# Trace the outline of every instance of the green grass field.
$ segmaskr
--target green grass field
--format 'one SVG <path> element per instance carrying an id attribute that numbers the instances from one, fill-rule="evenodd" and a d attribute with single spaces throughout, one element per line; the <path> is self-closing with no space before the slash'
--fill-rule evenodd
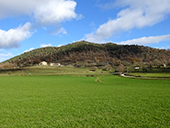
<path id="1" fill-rule="evenodd" d="M 130 73 L 130 75 L 137 76 L 145 77 L 152 78 L 170 78 L 170 73 L 169 72 L 167 73 Z"/>
<path id="2" fill-rule="evenodd" d="M 14 127 L 18 128 L 29 127 L 35 128 L 40 127 L 94 127 L 115 127 L 119 128 L 124 127 L 133 127 L 140 128 L 170 127 L 170 81 L 166 80 L 145 80 L 125 78 L 114 76 L 106 76 L 98 78 L 101 82 L 96 82 L 96 77 L 85 77 L 69 76 L 63 75 L 65 76 L 0 76 L 0 127 L 3 128 Z"/>
<path id="3" fill-rule="evenodd" d="M 110 75 L 109 71 L 102 71 L 102 69 L 99 69 L 95 71 L 90 71 L 91 67 L 83 67 L 79 68 L 71 67 L 58 67 L 42 66 L 34 66 L 30 67 L 27 67 L 23 68 L 20 70 L 6 70 L 2 72 L 0 69 L 0 76 L 30 76 L 28 75 L 35 76 L 44 76 L 59 75 L 63 75 L 78 76 L 82 76 L 93 75 L 97 76 Z"/>

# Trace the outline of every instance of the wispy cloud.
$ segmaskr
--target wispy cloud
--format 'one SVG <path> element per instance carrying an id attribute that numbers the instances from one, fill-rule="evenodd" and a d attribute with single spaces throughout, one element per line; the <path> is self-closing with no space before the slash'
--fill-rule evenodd
<path id="1" fill-rule="evenodd" d="M 167 47 L 162 47 L 159 49 L 170 49 L 170 46 L 165 46 Z"/>
<path id="2" fill-rule="evenodd" d="M 117 0 L 114 4 L 113 2 L 114 7 L 116 6 L 122 8 L 122 9 L 117 15 L 117 17 L 118 18 L 109 20 L 108 22 L 101 25 L 99 27 L 96 31 L 95 33 L 91 33 L 86 35 L 86 39 L 87 41 L 98 42 L 102 42 L 107 39 L 111 37 L 115 34 L 119 32 L 122 32 L 127 31 L 134 28 L 142 28 L 146 26 L 151 26 L 156 24 L 164 20 L 169 13 L 170 15 L 170 1 L 168 0 L 144 0 L 140 1 L 134 0 Z"/>
<path id="3" fill-rule="evenodd" d="M 49 43 L 50 44 L 41 44 L 40 46 L 41 48 L 45 47 L 49 47 L 53 46 Z"/>
<path id="4" fill-rule="evenodd" d="M 144 37 L 130 40 L 119 42 L 116 43 L 119 44 L 126 44 L 130 45 L 134 44 L 141 45 L 145 45 L 154 43 L 158 43 L 164 41 L 170 40 L 170 34 L 167 35 L 155 36 Z"/>
<path id="5" fill-rule="evenodd" d="M 5 61 L 7 59 L 11 58 L 13 56 L 12 53 L 9 52 L 3 49 L 0 49 L 0 62 Z"/>
<path id="6" fill-rule="evenodd" d="M 0 53 L 0 57 L 9 57 L 13 55 L 11 53 L 3 54 L 5 53 Z"/>
<path id="7" fill-rule="evenodd" d="M 29 52 L 35 49 L 36 48 L 30 48 L 29 50 L 25 50 L 24 53 Z"/>
<path id="8" fill-rule="evenodd" d="M 60 47 L 64 45 L 63 44 L 60 44 L 56 47 Z"/>
<path id="9" fill-rule="evenodd" d="M 76 20 L 81 20 L 85 17 L 81 14 L 80 14 L 76 16 Z"/>
<path id="10" fill-rule="evenodd" d="M 1 49 L 0 48 L 0 52 L 5 52 L 7 50 Z"/>
<path id="11" fill-rule="evenodd" d="M 67 34 L 67 32 L 62 26 L 61 28 L 54 31 L 50 32 L 50 34 L 58 35 L 59 34 Z"/>

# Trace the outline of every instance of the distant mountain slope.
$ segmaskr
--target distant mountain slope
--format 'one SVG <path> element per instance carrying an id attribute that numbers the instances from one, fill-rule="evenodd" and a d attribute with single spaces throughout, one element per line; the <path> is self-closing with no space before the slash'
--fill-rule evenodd
<path id="1" fill-rule="evenodd" d="M 36 49 L 32 51 L 28 52 L 25 53 L 10 59 L 4 62 L 7 62 L 19 65 L 26 66 L 37 64 L 41 62 L 41 61 L 54 62 L 58 62 L 63 64 L 80 63 L 78 62 L 87 63 L 108 63 L 112 65 L 120 65 L 118 64 L 122 63 L 125 65 L 129 65 L 136 62 L 141 63 L 145 63 L 155 65 L 160 65 L 164 63 L 166 64 L 170 63 L 170 51 L 168 50 L 163 50 L 147 47 L 135 45 L 118 45 L 113 43 L 101 44 L 97 44 L 84 41 L 74 43 L 70 44 L 60 47 L 49 47 Z"/>

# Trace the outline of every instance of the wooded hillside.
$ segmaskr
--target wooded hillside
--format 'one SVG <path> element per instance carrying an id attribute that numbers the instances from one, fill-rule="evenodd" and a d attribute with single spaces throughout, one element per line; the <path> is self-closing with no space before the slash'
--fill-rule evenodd
<path id="1" fill-rule="evenodd" d="M 170 50 L 166 50 L 162 49 L 162 50 L 149 47 L 140 46 L 136 45 L 118 45 L 113 43 L 101 44 L 97 44 L 84 41 L 74 43 L 70 44 L 60 47 L 51 47 L 41 48 L 28 52 L 25 53 L 10 59 L 4 62 L 8 62 L 20 66 L 28 66 L 40 63 L 41 61 L 45 61 L 49 63 L 52 62 L 56 63 L 60 63 L 64 65 L 71 64 L 77 64 L 81 63 L 85 66 L 91 63 L 96 63 L 96 65 L 108 64 L 116 66 L 120 64 L 120 63 L 124 65 L 130 65 L 136 63 L 138 64 L 157 65 L 157 66 L 165 64 L 167 65 L 170 64 Z"/>

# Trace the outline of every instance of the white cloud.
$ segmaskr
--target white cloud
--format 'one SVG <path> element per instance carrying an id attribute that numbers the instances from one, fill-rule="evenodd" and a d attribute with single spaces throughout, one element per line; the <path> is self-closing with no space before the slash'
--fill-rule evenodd
<path id="1" fill-rule="evenodd" d="M 170 49 L 170 46 L 168 46 L 159 48 L 157 49 Z"/>
<path id="2" fill-rule="evenodd" d="M 93 34 L 95 33 L 89 33 L 91 34 L 86 34 L 86 38 L 85 36 L 86 39 L 83 38 L 83 39 L 88 41 L 91 42 L 97 43 L 101 43 L 105 42 L 104 39 L 106 39 L 102 36 L 96 35 Z"/>
<path id="3" fill-rule="evenodd" d="M 9 52 L 5 51 L 7 50 L 1 49 L 0 50 L 0 62 L 4 61 L 12 57 L 13 55 Z"/>
<path id="4" fill-rule="evenodd" d="M 12 48 L 17 47 L 19 46 L 19 42 L 21 42 L 27 38 L 29 38 L 32 34 L 31 32 L 32 28 L 30 23 L 28 22 L 22 26 L 21 25 L 17 28 L 8 30 L 9 31 L 1 30 L 0 28 L 0 48 Z"/>
<path id="5" fill-rule="evenodd" d="M 0 62 L 2 62 L 12 57 L 13 55 L 10 53 L 6 54 L 0 54 Z"/>
<path id="6" fill-rule="evenodd" d="M 42 29 L 47 30 L 47 28 L 46 27 L 42 27 Z"/>
<path id="7" fill-rule="evenodd" d="M 73 11 L 75 11 L 76 4 L 77 3 L 73 1 L 59 0 L 49 0 L 47 4 L 46 2 L 44 3 L 39 5 L 36 9 L 34 13 L 35 18 L 37 22 L 43 25 L 45 25 L 57 23 L 61 23 L 63 21 L 69 20 L 73 18 L 76 18 L 77 14 Z"/>
<path id="8" fill-rule="evenodd" d="M 79 14 L 78 16 L 77 14 L 76 20 L 81 20 L 85 17 L 81 14 Z"/>
<path id="9" fill-rule="evenodd" d="M 12 16 L 16 16 L 25 14 L 27 15 L 31 15 L 33 11 L 39 3 L 42 3 L 40 2 L 44 3 L 43 0 L 1 0 L 0 3 L 0 18 L 2 18 Z"/>
<path id="10" fill-rule="evenodd" d="M 30 16 L 30 18 L 35 20 L 33 24 L 34 27 L 37 26 L 47 30 L 46 26 L 47 27 L 52 26 L 50 25 L 60 26 L 61 23 L 67 21 L 74 19 L 78 20 L 83 18 L 82 14 L 79 15 L 75 13 L 75 8 L 77 4 L 74 0 L 0 0 L 0 19 L 8 17 L 12 17 L 24 15 Z M 31 37 L 30 29 L 27 27 L 31 26 L 30 23 L 27 23 L 23 26 L 21 26 L 15 29 L 11 29 L 7 31 L 3 30 L 0 29 L 0 48 L 9 48 L 18 47 L 18 43 L 21 42 L 27 38 Z M 60 34 L 58 33 L 67 34 L 66 30 L 62 27 L 61 28 L 56 30 L 53 34 Z"/>
<path id="11" fill-rule="evenodd" d="M 13 55 L 11 53 L 3 54 L 5 53 L 0 53 L 0 57 L 9 57 Z"/>
<path id="12" fill-rule="evenodd" d="M 126 45 L 126 44 L 130 45 L 134 44 L 141 45 L 145 45 L 154 43 L 158 43 L 162 41 L 165 41 L 170 40 L 170 34 L 167 35 L 157 36 L 144 37 L 136 39 L 129 40 L 120 42 L 117 42 L 117 44 L 122 44 Z"/>
<path id="13" fill-rule="evenodd" d="M 76 14 L 75 12 L 75 8 L 77 4 L 74 0 L 0 0 L 0 19 L 8 17 L 12 17 L 26 15 L 35 20 L 32 26 L 37 26 L 47 30 L 46 26 L 47 27 L 52 26 L 50 25 L 60 26 L 62 22 L 68 21 L 72 19 L 80 20 L 84 17 L 80 14 Z M 31 27 L 30 23 L 27 23 L 23 26 L 21 26 L 15 29 L 11 29 L 7 31 L 3 30 L 0 29 L 0 48 L 9 48 L 18 47 L 19 42 L 21 42 L 27 38 L 29 38 L 31 35 L 30 29 L 27 27 Z M 62 27 L 61 28 L 56 30 L 53 34 L 60 34 L 58 33 L 67 34 L 66 30 Z"/>
<path id="14" fill-rule="evenodd" d="M 40 24 L 43 26 L 43 25 L 47 25 L 59 23 L 69 20 L 73 18 L 78 18 L 82 17 L 81 15 L 77 15 L 75 12 L 75 8 L 77 4 L 75 1 L 69 0 L 1 0 L 0 3 L 0 19 L 6 17 L 12 16 L 27 15 L 34 16 L 35 20 Z"/>
<path id="15" fill-rule="evenodd" d="M 117 15 L 117 18 L 115 19 L 110 20 L 106 23 L 102 24 L 96 31 L 95 33 L 87 34 L 86 36 L 86 40 L 88 41 L 97 42 L 101 42 L 108 38 L 113 36 L 114 34 L 118 32 L 127 31 L 134 28 L 142 28 L 146 26 L 151 26 L 164 20 L 166 17 L 170 12 L 170 1 L 168 0 L 144 0 L 140 1 L 134 0 L 117 0 L 114 4 L 114 6 L 117 6 L 123 8 Z"/>
<path id="16" fill-rule="evenodd" d="M 36 48 L 30 48 L 29 50 L 25 50 L 24 53 L 29 52 L 35 49 Z"/>
<path id="17" fill-rule="evenodd" d="M 64 45 L 63 44 L 60 44 L 56 47 L 60 47 Z"/>
<path id="18" fill-rule="evenodd" d="M 40 46 L 41 48 L 45 47 L 49 47 L 53 46 L 49 43 L 50 44 L 41 44 Z"/>
<path id="19" fill-rule="evenodd" d="M 67 34 L 66 30 L 62 27 L 62 28 L 56 30 L 49 33 L 56 35 L 61 34 Z"/>
<path id="20" fill-rule="evenodd" d="M 1 49 L 0 48 L 0 52 L 5 52 L 7 50 Z"/>

